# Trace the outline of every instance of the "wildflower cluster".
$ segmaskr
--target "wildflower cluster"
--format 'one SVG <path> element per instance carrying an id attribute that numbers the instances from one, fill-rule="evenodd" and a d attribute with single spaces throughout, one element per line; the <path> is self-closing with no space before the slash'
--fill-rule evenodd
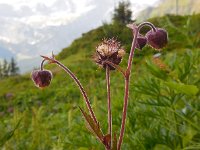
<path id="1" fill-rule="evenodd" d="M 168 41 L 168 37 L 167 32 L 163 29 L 157 28 L 152 24 L 148 22 L 145 22 L 137 26 L 133 24 L 127 26 L 132 29 L 134 36 L 130 52 L 126 70 L 124 71 L 119 65 L 122 59 L 125 54 L 125 50 L 121 46 L 120 42 L 113 38 L 109 39 L 105 39 L 96 47 L 96 51 L 94 55 L 93 54 L 93 59 L 96 64 L 102 68 L 106 70 L 107 91 L 108 115 L 108 133 L 103 133 L 101 129 L 100 125 L 91 106 L 89 99 L 82 85 L 75 75 L 65 66 L 53 57 L 42 56 L 44 59 L 41 64 L 41 69 L 39 70 L 33 71 L 31 76 L 36 86 L 42 88 L 47 86 L 50 84 L 52 77 L 52 73 L 47 70 L 43 70 L 43 64 L 46 60 L 56 64 L 64 70 L 75 82 L 79 88 L 82 95 L 86 104 L 89 114 L 80 108 L 81 112 L 89 127 L 89 129 L 105 147 L 106 150 L 120 150 L 122 143 L 124 135 L 128 104 L 129 92 L 130 74 L 131 76 L 132 63 L 134 55 L 134 52 L 136 48 L 141 50 L 146 45 L 150 46 L 156 50 L 160 50 L 165 47 Z M 112 124 L 111 107 L 110 84 L 110 72 L 108 71 L 118 69 L 123 75 L 125 82 L 124 102 L 123 106 L 122 119 L 120 133 L 118 140 L 117 139 L 117 135 L 112 133 Z M 147 32 L 145 36 L 140 33 L 140 29 L 144 26 L 150 26 L 151 30 Z"/>

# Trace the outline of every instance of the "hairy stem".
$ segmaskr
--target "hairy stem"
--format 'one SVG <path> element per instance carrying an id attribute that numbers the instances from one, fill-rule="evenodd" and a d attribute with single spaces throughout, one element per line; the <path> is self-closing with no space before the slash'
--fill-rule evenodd
<path id="1" fill-rule="evenodd" d="M 154 30 L 152 31 L 156 31 L 156 28 L 152 23 L 148 22 L 145 22 L 141 23 L 138 27 L 138 33 L 142 27 L 147 26 L 148 26 L 152 29 Z"/>
<path id="2" fill-rule="evenodd" d="M 124 100 L 123 109 L 122 120 L 120 134 L 118 143 L 117 150 L 120 150 L 121 149 L 121 145 L 122 143 L 125 130 L 125 126 L 127 111 L 128 103 L 129 89 L 129 77 L 127 78 L 125 78 L 125 91 Z"/>
<path id="3" fill-rule="evenodd" d="M 152 23 L 148 22 L 143 22 L 145 23 L 141 23 L 138 27 L 136 27 L 133 29 L 134 37 L 132 44 L 131 49 L 129 56 L 127 70 L 127 74 L 129 75 L 131 71 L 132 63 L 134 55 L 135 48 L 137 43 L 136 44 L 137 40 L 136 40 L 140 30 L 142 27 L 147 26 L 152 27 L 150 28 L 154 30 L 152 31 L 156 31 L 156 29 L 154 25 Z"/>
<path id="4" fill-rule="evenodd" d="M 120 66 L 113 63 L 109 61 L 105 60 L 105 64 L 106 63 L 110 65 L 119 71 L 124 75 L 122 76 L 125 76 L 125 72 Z"/>
<path id="5" fill-rule="evenodd" d="M 107 97 L 108 111 L 108 134 L 110 134 L 112 140 L 112 118 L 111 105 L 110 89 L 110 69 L 108 65 L 106 67 L 106 75 L 107 89 Z M 110 147 L 112 145 L 112 141 L 111 139 L 110 142 Z"/>
<path id="6" fill-rule="evenodd" d="M 43 66 L 45 61 L 46 61 L 46 59 L 42 59 L 44 60 L 41 62 L 40 70 L 43 70 Z"/>
<path id="7" fill-rule="evenodd" d="M 118 143 L 117 149 L 120 150 L 121 148 L 122 143 L 124 135 L 125 130 L 125 126 L 127 113 L 128 104 L 129 90 L 130 75 L 131 73 L 132 63 L 133 59 L 136 46 L 137 42 L 137 37 L 141 28 L 146 25 L 151 27 L 155 32 L 156 30 L 156 29 L 154 25 L 152 23 L 148 22 L 143 22 L 145 23 L 141 23 L 138 27 L 134 27 L 133 29 L 134 37 L 132 43 L 131 50 L 129 56 L 126 72 L 125 77 L 125 89 L 124 100 L 122 116 L 122 120 L 120 133 Z"/>
<path id="8" fill-rule="evenodd" d="M 132 31 L 135 33 L 134 38 L 133 40 L 131 49 L 128 61 L 128 64 L 125 77 L 125 87 L 124 102 L 123 107 L 122 120 L 120 133 L 118 143 L 117 149 L 119 150 L 121 149 L 121 145 L 123 140 L 125 130 L 125 126 L 127 111 L 128 104 L 129 90 L 129 82 L 131 70 L 132 62 L 133 58 L 136 45 L 138 32 L 138 28 L 135 28 L 135 31 Z"/>
<path id="9" fill-rule="evenodd" d="M 95 122 L 96 123 L 98 124 L 97 120 L 91 106 L 90 102 L 86 93 L 83 87 L 80 82 L 77 78 L 68 68 L 58 61 L 56 60 L 52 60 L 65 71 L 66 71 L 75 82 L 79 88 L 83 96 L 86 103 L 86 105 L 92 117 Z"/>

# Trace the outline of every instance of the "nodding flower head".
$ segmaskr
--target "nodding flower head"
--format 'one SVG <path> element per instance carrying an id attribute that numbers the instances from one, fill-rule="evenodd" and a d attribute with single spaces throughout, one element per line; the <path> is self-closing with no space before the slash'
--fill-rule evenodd
<path id="1" fill-rule="evenodd" d="M 145 36 L 139 35 L 137 38 L 136 48 L 139 48 L 137 49 L 142 50 L 142 48 L 146 45 L 147 41 L 147 38 Z"/>
<path id="2" fill-rule="evenodd" d="M 104 39 L 103 42 L 96 47 L 96 52 L 93 56 L 94 61 L 101 67 L 105 69 L 106 67 L 107 65 L 111 71 L 116 69 L 112 66 L 106 63 L 106 61 L 108 61 L 116 65 L 119 65 L 120 61 L 121 63 L 122 57 L 123 57 L 125 53 L 124 49 L 121 48 L 121 44 L 116 39 L 112 38 L 113 39 Z"/>
<path id="3" fill-rule="evenodd" d="M 37 87 L 42 88 L 43 88 L 50 85 L 50 84 L 52 77 L 52 73 L 50 71 L 46 70 L 34 70 L 31 75 L 32 79 Z"/>
<path id="4" fill-rule="evenodd" d="M 160 49 L 161 49 L 166 46 L 166 45 L 168 42 L 168 35 L 166 30 L 160 28 L 156 28 L 156 31 L 151 30 L 146 33 L 146 37 L 149 45 L 154 48 L 159 50 Z"/>

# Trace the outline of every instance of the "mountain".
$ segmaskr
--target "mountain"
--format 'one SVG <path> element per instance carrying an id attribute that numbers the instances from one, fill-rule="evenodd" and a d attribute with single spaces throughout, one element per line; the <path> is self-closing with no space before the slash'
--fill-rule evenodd
<path id="1" fill-rule="evenodd" d="M 23 73 L 32 69 L 36 65 L 31 61 L 38 58 L 35 58 L 40 55 L 49 54 L 53 51 L 56 53 L 60 52 L 61 49 L 67 46 L 75 39 L 81 36 L 81 34 L 99 26 L 102 24 L 102 20 L 104 21 L 108 18 L 110 12 L 113 8 L 113 0 L 108 1 L 106 0 L 102 1 L 88 0 L 84 0 L 79 2 L 75 1 L 57 0 L 50 2 L 38 1 L 34 2 L 35 6 L 30 4 L 21 2 L 17 3 L 0 3 L 0 22 L 1 20 L 0 29 L 0 42 L 16 56 L 21 72 Z M 3 53 L 3 50 L 0 51 Z M 26 67 L 23 65 L 26 64 Z"/>
<path id="2" fill-rule="evenodd" d="M 161 0 L 156 3 L 155 6 L 148 7 L 139 13 L 139 14 L 136 19 L 139 21 L 145 20 L 149 18 L 161 16 L 164 16 L 166 14 L 176 14 L 176 11 L 178 11 L 178 15 L 190 15 L 194 13 L 200 13 L 200 0 L 177 0 L 178 2 L 178 10 L 176 10 L 176 0 Z"/>

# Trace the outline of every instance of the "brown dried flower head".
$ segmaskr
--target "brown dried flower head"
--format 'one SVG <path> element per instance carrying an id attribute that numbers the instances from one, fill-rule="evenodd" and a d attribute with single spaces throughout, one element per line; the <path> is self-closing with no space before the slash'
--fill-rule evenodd
<path id="1" fill-rule="evenodd" d="M 124 57 L 125 52 L 123 48 L 121 48 L 121 44 L 116 39 L 112 38 L 113 39 L 104 39 L 103 42 L 96 47 L 96 52 L 93 56 L 94 61 L 101 67 L 104 68 L 106 68 L 107 64 L 109 66 L 110 70 L 114 70 L 116 69 L 112 66 L 106 63 L 105 61 L 108 61 L 116 65 L 120 65 L 119 64 L 122 60 L 123 55 Z"/>

